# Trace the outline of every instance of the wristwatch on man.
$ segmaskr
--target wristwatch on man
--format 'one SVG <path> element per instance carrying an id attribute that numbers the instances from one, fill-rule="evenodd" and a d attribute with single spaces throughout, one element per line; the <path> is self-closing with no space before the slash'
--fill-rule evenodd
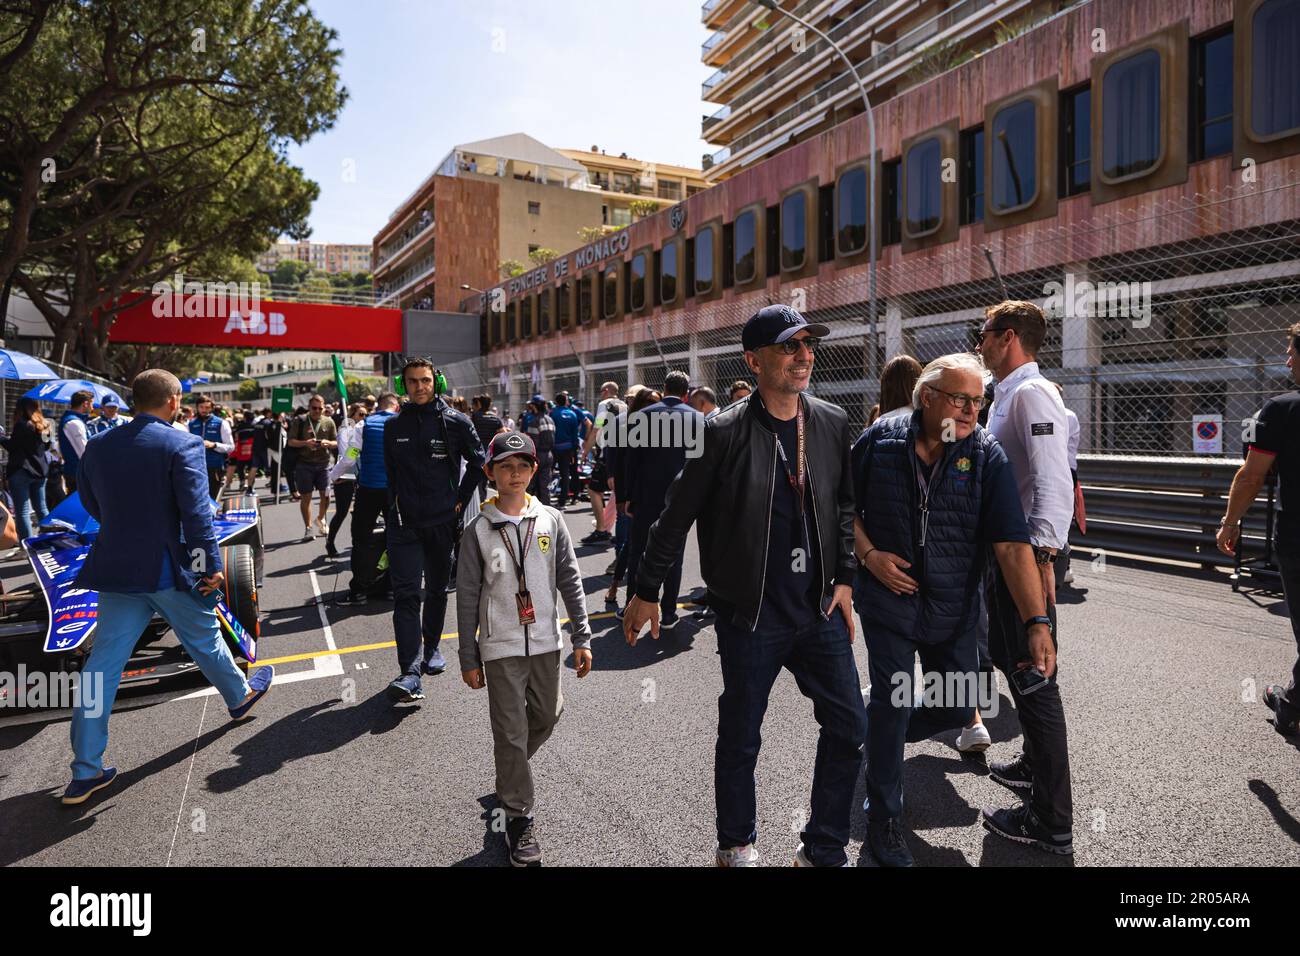
<path id="1" fill-rule="evenodd" d="M 1034 547 L 1033 551 L 1035 558 L 1037 564 L 1041 566 L 1050 565 L 1056 560 L 1057 554 L 1055 552 L 1043 547 Z"/>
<path id="2" fill-rule="evenodd" d="M 1034 626 L 1038 624 L 1044 624 L 1048 627 L 1049 633 L 1053 631 L 1051 620 L 1048 616 L 1041 615 L 1031 617 L 1023 623 L 1027 632 Z"/>

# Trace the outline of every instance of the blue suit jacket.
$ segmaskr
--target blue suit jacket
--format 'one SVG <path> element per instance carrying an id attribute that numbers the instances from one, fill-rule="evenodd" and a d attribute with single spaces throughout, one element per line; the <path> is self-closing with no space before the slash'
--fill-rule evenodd
<path id="1" fill-rule="evenodd" d="M 130 424 L 107 431 L 88 443 L 80 463 L 78 490 L 87 512 L 100 522 L 100 530 L 77 578 L 77 586 L 102 591 L 137 593 L 157 591 L 164 560 L 169 560 L 176 590 L 191 589 L 198 578 L 222 569 L 220 552 L 214 531 L 202 439 L 179 430 L 151 415 L 137 415 Z M 193 551 L 202 550 L 202 561 Z"/>

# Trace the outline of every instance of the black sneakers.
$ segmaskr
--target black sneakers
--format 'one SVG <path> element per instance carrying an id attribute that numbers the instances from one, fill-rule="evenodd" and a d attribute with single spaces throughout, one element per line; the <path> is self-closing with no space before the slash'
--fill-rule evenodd
<path id="1" fill-rule="evenodd" d="M 990 762 L 990 777 L 996 782 L 1009 789 L 1023 800 L 1028 800 L 1032 789 L 1032 773 L 1022 753 L 1010 762 Z"/>
<path id="2" fill-rule="evenodd" d="M 883 867 L 900 868 L 914 867 L 914 861 L 906 843 L 901 825 L 896 818 L 885 820 L 868 819 L 868 848 L 879 865 Z"/>
<path id="3" fill-rule="evenodd" d="M 515 867 L 525 867 L 540 866 L 542 862 L 542 851 L 533 833 L 533 821 L 531 817 L 511 817 L 507 819 L 506 834 L 511 865 Z"/>
<path id="4" fill-rule="evenodd" d="M 613 535 L 607 531 L 596 530 L 581 539 L 581 544 L 594 544 L 612 541 Z"/>
<path id="5" fill-rule="evenodd" d="M 360 592 L 354 593 L 349 591 L 335 598 L 334 603 L 337 606 L 362 606 L 368 603 L 369 597 L 365 592 Z"/>
<path id="6" fill-rule="evenodd" d="M 1073 855 L 1072 835 L 1070 831 L 1055 833 L 1043 825 L 1028 805 L 1022 805 L 1012 809 L 997 809 L 985 808 L 981 813 L 983 827 L 990 832 L 1015 842 L 1030 846 L 1058 855 Z"/>
<path id="7" fill-rule="evenodd" d="M 1278 732 L 1286 736 L 1293 736 L 1300 733 L 1300 726 L 1297 717 L 1300 711 L 1289 702 L 1286 695 L 1286 689 L 1280 685 L 1270 685 L 1264 690 L 1263 701 L 1275 714 L 1274 725 Z"/>

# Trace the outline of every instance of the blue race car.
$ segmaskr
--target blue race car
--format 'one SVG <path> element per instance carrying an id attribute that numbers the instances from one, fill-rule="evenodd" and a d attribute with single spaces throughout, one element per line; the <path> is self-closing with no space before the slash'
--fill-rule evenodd
<path id="1" fill-rule="evenodd" d="M 48 516 L 39 533 L 21 542 L 35 574 L 36 582 L 0 595 L 0 670 L 16 673 L 22 664 L 29 674 L 80 670 L 92 647 L 98 607 L 98 592 L 75 588 L 74 580 L 98 532 L 98 522 L 86 512 L 76 493 L 59 504 Z M 242 671 L 256 661 L 259 626 L 257 586 L 261 578 L 263 557 L 258 506 L 255 495 L 229 497 L 220 505 L 212 502 L 215 531 L 221 548 L 226 586 L 215 607 L 223 632 Z M 154 647 L 169 628 L 166 622 L 155 616 L 143 633 L 121 679 L 122 685 L 195 673 L 198 667 L 179 646 Z"/>

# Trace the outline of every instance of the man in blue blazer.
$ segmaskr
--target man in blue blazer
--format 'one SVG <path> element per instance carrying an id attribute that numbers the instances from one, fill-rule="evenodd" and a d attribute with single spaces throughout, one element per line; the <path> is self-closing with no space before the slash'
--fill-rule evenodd
<path id="1" fill-rule="evenodd" d="M 220 552 L 214 531 L 202 440 L 170 426 L 181 402 L 181 383 L 162 368 L 141 372 L 132 384 L 138 414 L 129 424 L 106 432 L 88 444 L 80 461 L 78 488 L 86 511 L 100 522 L 100 531 L 76 579 L 76 586 L 100 592 L 94 645 L 81 673 L 82 684 L 93 681 L 98 693 L 82 695 L 72 720 L 73 778 L 61 802 L 76 805 L 112 782 L 118 770 L 103 767 L 109 718 L 123 669 L 154 612 L 166 620 L 207 679 L 219 690 L 234 720 L 244 720 L 269 687 L 275 671 L 267 665 L 245 680 L 224 641 L 210 595 L 224 584 Z"/>
<path id="2" fill-rule="evenodd" d="M 627 583 L 628 602 L 635 595 L 637 570 L 648 540 L 649 530 L 664 510 L 667 491 L 684 466 L 687 458 L 699 456 L 704 429 L 704 416 L 686 402 L 690 381 L 684 372 L 674 370 L 666 374 L 662 400 L 629 417 L 628 433 L 618 438 L 627 444 L 627 491 L 632 524 L 628 542 Z M 661 604 L 661 626 L 672 626 L 677 621 L 677 605 L 681 584 L 683 555 L 679 553 L 664 582 Z M 643 415 L 644 431 L 638 436 L 635 419 Z"/>

